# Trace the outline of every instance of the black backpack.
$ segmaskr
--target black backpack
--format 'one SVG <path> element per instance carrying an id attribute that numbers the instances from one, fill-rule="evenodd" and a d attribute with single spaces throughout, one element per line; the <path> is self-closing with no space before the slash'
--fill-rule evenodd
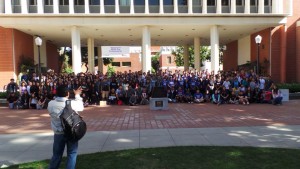
<path id="1" fill-rule="evenodd" d="M 81 139 L 85 134 L 87 129 L 86 123 L 84 122 L 82 118 L 77 112 L 72 109 L 71 104 L 71 100 L 66 100 L 66 105 L 61 115 L 60 116 L 61 122 L 64 132 L 65 137 L 69 140 L 73 141 L 77 141 Z"/>

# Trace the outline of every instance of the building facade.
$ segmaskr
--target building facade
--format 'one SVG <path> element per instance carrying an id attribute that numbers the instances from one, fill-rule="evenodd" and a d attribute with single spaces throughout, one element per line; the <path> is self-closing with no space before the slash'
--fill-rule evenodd
<path id="1" fill-rule="evenodd" d="M 292 81 L 300 82 L 299 25 L 299 0 L 293 0 L 5 0 L 0 2 L 0 78 L 4 80 L 0 86 L 7 83 L 11 77 L 16 78 L 19 72 L 19 61 L 22 56 L 34 58 L 36 64 L 39 57 L 38 47 L 34 43 L 34 39 L 37 35 L 43 39 L 40 56 L 42 67 L 58 70 L 58 54 L 55 49 L 62 46 L 70 46 L 72 50 L 72 68 L 75 73 L 79 73 L 81 69 L 81 46 L 88 46 L 89 70 L 94 71 L 94 47 L 98 48 L 98 53 L 101 52 L 101 46 L 141 46 L 141 69 L 146 72 L 151 70 L 151 46 L 183 46 L 187 47 L 193 45 L 195 49 L 195 68 L 199 70 L 201 63 L 199 55 L 200 46 L 211 46 L 211 70 L 219 71 L 219 52 L 220 46 L 226 46 L 224 53 L 224 70 L 236 69 L 238 65 L 244 64 L 248 61 L 255 61 L 257 53 L 254 37 L 259 34 L 263 37 L 260 53 L 260 62 L 269 61 L 268 72 L 279 82 Z M 188 55 L 185 51 L 185 61 L 184 69 L 188 70 Z M 101 59 L 99 59 L 99 70 L 103 69 Z"/>

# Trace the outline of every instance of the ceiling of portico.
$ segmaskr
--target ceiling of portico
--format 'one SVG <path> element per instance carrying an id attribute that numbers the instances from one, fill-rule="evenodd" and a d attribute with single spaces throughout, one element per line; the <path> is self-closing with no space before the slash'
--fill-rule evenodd
<path id="1" fill-rule="evenodd" d="M 108 24 L 103 24 L 91 23 L 93 24 L 84 23 L 77 27 L 80 31 L 81 41 L 82 46 L 87 46 L 87 38 L 95 38 L 95 46 L 140 46 L 142 43 L 142 36 L 144 24 L 128 24 L 120 23 Z M 148 24 L 151 35 L 151 46 L 170 46 L 193 45 L 194 37 L 200 37 L 201 41 L 201 45 L 210 45 L 210 29 L 212 25 L 207 23 L 203 24 L 200 19 L 198 24 L 185 23 L 182 18 L 182 23 L 176 23 L 172 22 L 172 24 L 167 23 L 155 22 L 155 24 Z M 20 22 L 17 24 L 8 24 L 3 26 L 14 28 L 31 35 L 39 35 L 45 40 L 50 41 L 58 46 L 71 46 L 71 29 L 73 25 L 69 24 L 58 24 L 52 23 L 48 25 L 43 25 L 25 24 L 25 22 Z M 261 23 L 250 24 L 239 24 L 239 23 L 227 25 L 226 24 L 218 26 L 220 38 L 220 45 L 226 44 L 232 41 L 242 38 L 251 34 L 267 28 L 279 25 L 279 23 L 264 23 L 262 19 Z"/>

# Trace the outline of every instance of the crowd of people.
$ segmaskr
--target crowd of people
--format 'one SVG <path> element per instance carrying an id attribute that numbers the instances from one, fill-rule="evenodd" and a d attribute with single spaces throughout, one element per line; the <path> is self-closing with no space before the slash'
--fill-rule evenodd
<path id="1" fill-rule="evenodd" d="M 252 103 L 272 103 L 276 105 L 282 104 L 282 95 L 270 77 L 265 77 L 259 76 L 253 71 L 230 71 L 208 72 L 207 70 L 199 71 L 194 70 L 188 71 L 160 71 L 154 74 L 149 72 L 120 72 L 110 74 L 101 74 L 103 73 L 93 74 L 89 73 L 69 74 L 62 73 L 58 74 L 52 71 L 42 75 L 40 80 L 36 73 L 29 75 L 26 74 L 21 77 L 20 86 L 12 78 L 7 87 L 7 91 L 9 95 L 7 99 L 10 108 L 17 107 L 27 109 L 42 109 L 47 107 L 48 102 L 55 98 L 57 87 L 63 85 L 68 88 L 71 92 L 75 90 L 80 86 L 83 90 L 81 96 L 83 98 L 84 106 L 97 105 L 101 101 L 105 101 L 110 105 L 143 105 L 148 104 L 153 92 L 152 92 L 155 87 L 163 88 L 167 95 L 170 103 L 213 103 L 218 105 L 227 104 L 237 104 L 248 105 Z"/>

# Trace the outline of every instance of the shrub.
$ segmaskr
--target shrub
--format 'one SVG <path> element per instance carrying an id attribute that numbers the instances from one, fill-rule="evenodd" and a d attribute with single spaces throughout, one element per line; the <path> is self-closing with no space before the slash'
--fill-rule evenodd
<path id="1" fill-rule="evenodd" d="M 0 92 L 0 98 L 2 99 L 6 99 L 7 97 L 7 93 L 5 92 Z"/>
<path id="2" fill-rule="evenodd" d="M 286 83 L 282 84 L 277 84 L 278 88 L 281 89 L 289 89 L 289 92 L 292 93 L 300 92 L 300 84 L 298 83 Z"/>

